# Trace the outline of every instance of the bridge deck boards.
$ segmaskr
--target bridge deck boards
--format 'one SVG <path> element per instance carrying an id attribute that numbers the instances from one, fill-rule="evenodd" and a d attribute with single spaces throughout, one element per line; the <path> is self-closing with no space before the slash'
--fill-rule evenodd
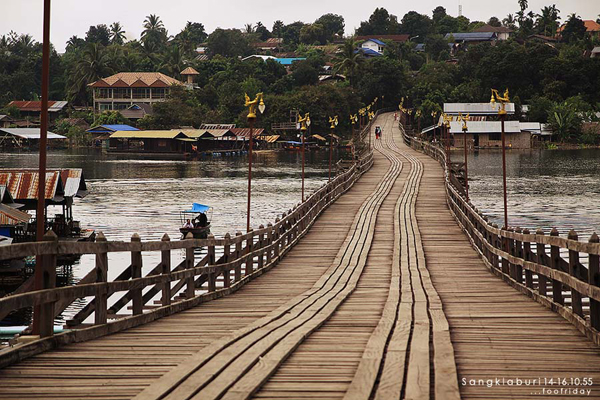
<path id="1" fill-rule="evenodd" d="M 374 237 L 365 268 L 361 276 L 356 289 L 326 323 L 304 341 L 292 355 L 281 366 L 253 398 L 303 399 L 342 399 L 354 375 L 368 341 L 380 318 L 387 297 L 391 273 L 391 267 L 394 239 L 393 215 L 396 201 L 403 189 L 403 184 L 410 169 L 405 164 L 400 176 L 379 210 Z M 382 154 L 375 152 L 375 165 L 389 165 L 389 162 Z"/>
<path id="2" fill-rule="evenodd" d="M 475 379 L 510 378 L 559 378 L 577 378 L 592 377 L 594 385 L 590 396 L 568 397 L 585 399 L 600 398 L 600 349 L 587 339 L 572 325 L 557 314 L 521 294 L 488 271 L 455 221 L 446 205 L 441 166 L 436 161 L 415 151 L 408 150 L 425 164 L 425 171 L 417 204 L 417 214 L 428 267 L 435 287 L 443 303 L 445 313 L 450 325 L 459 378 Z M 494 386 L 468 386 L 460 386 L 462 399 L 540 399 L 541 387 Z M 546 389 L 574 388 L 574 386 L 555 386 L 546 385 Z M 564 394 L 550 396 L 546 394 L 547 398 L 566 398 Z"/>
<path id="3" fill-rule="evenodd" d="M 0 399 L 39 398 L 42 392 L 65 399 L 90 397 L 131 398 L 187 358 L 221 337 L 243 327 L 264 316 L 295 296 L 309 289 L 331 265 L 349 230 L 352 220 L 359 207 L 379 182 L 386 171 L 387 165 L 371 169 L 343 196 L 322 215 L 301 242 L 291 250 L 277 267 L 243 287 L 235 295 L 222 298 L 152 323 L 88 342 L 71 345 L 51 352 L 41 354 L 0 371 Z"/>

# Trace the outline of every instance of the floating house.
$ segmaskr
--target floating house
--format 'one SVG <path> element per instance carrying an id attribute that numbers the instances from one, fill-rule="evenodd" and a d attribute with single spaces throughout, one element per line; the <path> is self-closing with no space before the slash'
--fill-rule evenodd
<path id="1" fill-rule="evenodd" d="M 11 238 L 14 236 L 14 230 L 16 226 L 27 223 L 32 218 L 28 213 L 18 210 L 24 205 L 15 202 L 6 185 L 0 185 L 0 236 Z"/>
<path id="2" fill-rule="evenodd" d="M 50 206 L 57 206 L 62 207 L 62 213 L 58 213 L 49 219 L 46 211 L 46 228 L 51 228 L 59 237 L 70 237 L 82 233 L 78 222 L 73 219 L 72 207 L 75 197 L 81 198 L 86 196 L 88 192 L 87 186 L 81 169 L 48 169 L 46 174 L 45 187 L 45 210 Z M 0 169 L 0 187 L 4 185 L 19 206 L 21 211 L 36 210 L 38 202 L 38 189 L 40 182 L 39 174 L 37 169 Z M 28 241 L 35 238 L 35 224 L 31 223 L 14 232 L 15 238 L 19 241 Z"/>
<path id="3" fill-rule="evenodd" d="M 502 148 L 501 133 L 501 121 L 470 121 L 467 123 L 468 129 L 466 136 L 467 144 L 468 148 Z M 521 129 L 520 121 L 505 121 L 505 142 L 507 148 L 520 149 L 527 149 L 531 148 L 531 132 Z M 458 121 L 452 121 L 450 124 L 450 131 L 454 141 L 453 146 L 459 148 L 463 148 L 464 142 L 463 123 Z"/>
<path id="4" fill-rule="evenodd" d="M 192 142 L 196 142 L 196 138 L 191 138 L 180 130 L 129 130 L 125 131 L 116 131 L 109 136 L 108 152 L 128 152 L 151 153 L 183 153 L 188 151 Z"/>
<path id="5" fill-rule="evenodd" d="M 28 117 L 33 119 L 39 121 L 41 117 L 42 101 L 11 101 L 8 105 L 8 107 L 15 107 L 19 110 L 21 117 Z M 52 121 L 56 120 L 59 116 L 65 110 L 68 103 L 67 101 L 48 101 L 48 112 L 49 120 Z"/>
<path id="6" fill-rule="evenodd" d="M 0 147 L 13 147 L 20 148 L 35 147 L 39 146 L 39 141 L 41 137 L 41 128 L 0 128 Z M 47 132 L 47 139 L 51 141 L 60 141 L 68 138 L 62 135 L 56 134 L 52 132 Z"/>

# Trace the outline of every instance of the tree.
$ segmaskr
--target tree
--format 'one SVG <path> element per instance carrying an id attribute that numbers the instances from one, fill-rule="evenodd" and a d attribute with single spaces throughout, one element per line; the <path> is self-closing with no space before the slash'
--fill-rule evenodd
<path id="1" fill-rule="evenodd" d="M 513 14 L 508 14 L 507 17 L 502 20 L 503 26 L 508 28 L 514 31 L 515 30 L 517 29 L 516 24 L 516 19 L 515 19 Z"/>
<path id="2" fill-rule="evenodd" d="M 491 26 L 498 27 L 502 26 L 502 24 L 500 20 L 496 17 L 494 16 L 490 18 L 487 23 L 488 24 Z"/>
<path id="3" fill-rule="evenodd" d="M 560 20 L 560 11 L 555 7 L 557 6 L 553 4 L 552 6 L 545 6 L 541 11 L 543 12 L 540 14 L 536 14 L 536 18 L 535 27 L 538 33 L 547 36 L 552 36 L 556 33 L 558 26 L 558 20 Z"/>
<path id="4" fill-rule="evenodd" d="M 320 24 L 315 23 L 313 24 L 304 25 L 300 31 L 300 42 L 307 44 L 317 44 L 324 45 L 327 41 L 326 33 L 324 27 Z"/>
<path id="5" fill-rule="evenodd" d="M 85 49 L 76 63 L 76 67 L 74 73 L 69 76 L 69 90 L 68 95 L 69 101 L 78 104 L 88 104 L 88 100 L 87 85 L 104 77 L 108 76 L 114 72 L 107 53 L 103 47 L 98 43 L 90 43 Z"/>
<path id="6" fill-rule="evenodd" d="M 342 37 L 344 33 L 345 23 L 343 16 L 335 14 L 329 13 L 323 15 L 316 20 L 314 24 L 319 24 L 323 26 L 327 42 L 328 41 L 332 41 L 337 36 Z"/>
<path id="7" fill-rule="evenodd" d="M 162 21 L 158 15 L 152 14 L 147 16 L 145 20 L 143 25 L 144 29 L 141 35 L 141 41 L 146 49 L 150 51 L 157 51 L 162 45 L 166 44 L 168 38 L 167 36 L 167 32 Z"/>
<path id="8" fill-rule="evenodd" d="M 74 35 L 67 41 L 66 46 L 66 50 L 67 52 L 76 50 L 82 48 L 86 43 L 86 41 Z"/>
<path id="9" fill-rule="evenodd" d="M 295 62 L 293 66 L 291 75 L 295 86 L 313 85 L 319 82 L 319 73 L 318 69 L 313 66 L 308 60 Z"/>
<path id="10" fill-rule="evenodd" d="M 276 37 L 282 37 L 283 30 L 285 26 L 283 22 L 280 20 L 278 20 L 274 22 L 272 29 L 272 34 Z"/>
<path id="11" fill-rule="evenodd" d="M 206 40 L 208 36 L 202 23 L 187 21 L 187 22 L 184 28 L 180 33 L 175 36 L 175 40 L 180 40 L 180 41 L 189 43 L 189 46 L 194 47 L 202 43 Z M 185 40 L 181 37 L 184 36 Z"/>
<path id="12" fill-rule="evenodd" d="M 429 35 L 425 41 L 425 52 L 430 56 L 432 60 L 437 61 L 441 61 L 440 56 L 445 54 L 447 58 L 449 48 L 448 43 L 441 35 Z"/>
<path id="13" fill-rule="evenodd" d="M 561 33 L 562 39 L 564 42 L 571 43 L 576 41 L 581 40 L 585 37 L 587 30 L 583 21 L 580 17 L 574 13 L 570 15 L 568 20 Z"/>
<path id="14" fill-rule="evenodd" d="M 109 28 L 105 24 L 101 24 L 96 26 L 90 26 L 86 34 L 86 42 L 91 43 L 96 43 L 100 44 L 107 47 L 110 43 L 111 35 Z"/>
<path id="15" fill-rule="evenodd" d="M 418 36 L 420 41 L 424 41 L 428 34 L 430 34 L 432 30 L 432 20 L 428 16 L 420 14 L 414 11 L 410 11 L 402 17 L 401 26 L 401 32 L 409 34 L 412 36 Z"/>
<path id="16" fill-rule="evenodd" d="M 182 52 L 180 47 L 176 45 L 170 45 L 167 49 L 162 62 L 159 68 L 159 70 L 169 76 L 174 77 L 178 79 L 180 78 L 180 72 L 184 70 L 186 66 L 184 61 Z"/>
<path id="17" fill-rule="evenodd" d="M 110 27 L 110 40 L 111 44 L 123 45 L 126 37 L 125 36 L 125 32 L 120 22 L 114 22 Z"/>
<path id="18" fill-rule="evenodd" d="M 361 52 L 356 50 L 357 45 L 352 37 L 344 42 L 341 52 L 338 54 L 337 61 L 334 66 L 334 73 L 344 73 L 349 80 L 351 86 L 353 85 L 356 73 L 359 67 L 364 61 L 364 57 Z"/>
<path id="19" fill-rule="evenodd" d="M 395 15 L 389 14 L 385 8 L 376 8 L 370 17 L 368 21 L 361 22 L 360 27 L 356 30 L 356 34 L 362 36 L 371 35 L 375 35 L 396 34 L 400 32 L 400 26 Z"/>
<path id="20" fill-rule="evenodd" d="M 242 32 L 236 29 L 224 29 L 218 28 L 210 34 L 207 41 L 208 45 L 208 50 L 211 55 L 215 55 L 218 54 L 227 57 L 234 57 L 246 55 L 250 53 L 250 48 L 247 40 L 242 33 Z"/>
<path id="21" fill-rule="evenodd" d="M 281 36 L 285 43 L 296 46 L 300 41 L 300 33 L 302 28 L 305 24 L 299 21 L 284 26 L 281 32 Z"/>
<path id="22" fill-rule="evenodd" d="M 257 34 L 259 39 L 262 41 L 266 41 L 267 39 L 271 37 L 271 33 L 260 21 L 256 23 L 255 32 Z"/>
<path id="23" fill-rule="evenodd" d="M 436 23 L 446 16 L 447 16 L 447 12 L 445 8 L 442 6 L 437 6 L 432 12 L 432 16 L 434 24 Z"/>

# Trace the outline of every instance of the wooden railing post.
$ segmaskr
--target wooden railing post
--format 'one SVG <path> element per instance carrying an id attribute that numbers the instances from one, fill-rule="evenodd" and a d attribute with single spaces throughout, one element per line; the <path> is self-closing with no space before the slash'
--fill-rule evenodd
<path id="1" fill-rule="evenodd" d="M 588 278 L 590 284 L 596 286 L 600 286 L 600 256 L 595 254 L 589 253 L 589 267 Z M 600 330 L 600 302 L 590 298 L 590 320 L 591 326 L 597 330 Z M 593 233 L 588 242 L 594 244 L 600 243 L 600 239 L 596 233 Z"/>
<path id="2" fill-rule="evenodd" d="M 54 308 L 55 302 L 48 302 L 35 307 L 34 306 L 33 323 L 33 334 L 38 335 L 42 338 L 52 336 L 54 332 Z M 38 290 L 50 289 L 56 287 L 56 254 L 49 254 L 36 257 L 36 268 L 41 268 L 41 282 L 36 282 L 39 286 L 36 285 Z M 52 242 L 56 245 L 58 242 L 58 237 L 51 229 L 43 237 L 43 242 Z M 55 250 L 57 246 L 52 246 Z"/>
<path id="3" fill-rule="evenodd" d="M 234 275 L 235 282 L 239 282 L 242 278 L 242 272 L 241 268 L 242 260 L 241 262 L 242 252 L 242 245 L 241 240 L 238 239 L 242 234 L 239 230 L 236 233 L 236 238 L 237 239 L 235 246 L 235 257 L 237 261 L 236 262 L 235 268 Z"/>
<path id="4" fill-rule="evenodd" d="M 569 274 L 573 277 L 587 281 L 587 277 L 582 277 L 580 271 L 579 252 L 574 250 L 569 250 Z M 583 317 L 582 301 L 580 293 L 576 289 L 571 287 L 571 305 L 574 313 L 582 317 Z M 574 230 L 570 230 L 568 234 L 568 239 L 571 240 L 578 241 L 578 235 Z"/>
<path id="5" fill-rule="evenodd" d="M 186 257 L 186 270 L 194 269 L 195 263 L 194 248 L 190 242 L 193 240 L 193 236 L 190 231 L 185 237 L 185 241 L 190 241 L 185 249 Z M 186 283 L 185 296 L 186 299 L 190 299 L 195 297 L 195 274 L 184 279 Z"/>
<path id="6" fill-rule="evenodd" d="M 224 250 L 223 261 L 225 264 L 229 263 L 231 259 L 230 252 L 230 248 L 231 244 L 230 243 L 231 237 L 229 233 L 226 233 L 224 237 L 225 241 Z M 229 268 L 225 268 L 223 272 L 223 283 L 225 288 L 230 287 L 230 272 L 231 272 Z"/>
<path id="7" fill-rule="evenodd" d="M 523 258 L 523 244 L 521 240 L 515 239 L 513 242 L 514 246 L 514 250 L 513 255 L 519 258 Z M 519 283 L 523 283 L 523 267 L 517 264 L 514 264 L 514 275 L 515 273 L 514 279 Z M 514 232 L 520 235 L 522 234 L 521 228 L 517 228 Z"/>
<path id="8" fill-rule="evenodd" d="M 523 241 L 523 259 L 526 261 L 532 261 L 532 257 L 531 244 L 529 241 Z M 525 283 L 528 288 L 533 289 L 533 275 L 531 270 L 525 268 Z M 526 228 L 522 231 L 524 235 L 529 235 L 530 231 Z"/>
<path id="9" fill-rule="evenodd" d="M 161 274 L 169 276 L 171 275 L 171 251 L 167 249 L 161 251 L 161 261 L 162 267 Z M 163 282 L 162 289 L 162 300 L 161 302 L 162 306 L 167 306 L 171 304 L 171 281 Z M 165 233 L 161 240 L 165 243 L 170 243 L 170 237 Z"/>
<path id="10" fill-rule="evenodd" d="M 132 249 L 139 248 L 141 250 L 131 250 L 131 279 L 141 278 L 142 274 L 142 259 L 141 246 L 135 244 L 141 244 L 141 240 L 139 235 L 136 232 L 131 239 L 132 245 Z M 133 315 L 137 315 L 142 314 L 143 310 L 142 293 L 142 288 L 140 288 L 131 290 L 132 306 L 133 311 Z"/>
<path id="11" fill-rule="evenodd" d="M 207 249 L 208 253 L 208 266 L 215 266 L 216 262 L 215 252 L 214 235 L 210 234 L 207 238 L 209 242 Z M 216 289 L 216 283 L 217 273 L 212 272 L 208 274 L 208 291 L 213 293 Z"/>
<path id="12" fill-rule="evenodd" d="M 259 234 L 258 247 L 259 251 L 257 269 L 262 269 L 264 265 L 264 252 L 265 254 L 264 245 L 264 233 L 261 231 L 264 230 L 264 225 L 261 224 L 258 229 L 262 232 Z"/>
<path id="13" fill-rule="evenodd" d="M 279 241 L 280 236 L 281 226 L 279 225 L 280 219 L 278 216 L 275 221 L 275 225 L 274 232 L 273 240 L 276 242 L 274 248 L 273 257 L 278 259 L 280 251 L 281 241 Z"/>
<path id="14" fill-rule="evenodd" d="M 496 234 L 492 233 L 490 240 L 491 245 L 496 249 L 502 249 L 502 248 L 499 241 L 499 236 Z M 496 270 L 500 270 L 500 263 L 498 255 L 494 254 L 492 254 L 492 264 Z M 492 224 L 492 228 L 498 229 L 498 225 L 496 224 Z"/>
<path id="15" fill-rule="evenodd" d="M 248 233 L 248 237 L 246 241 L 246 249 L 245 254 L 246 252 L 245 275 L 247 276 L 253 273 L 254 269 L 254 258 L 252 254 L 254 247 L 254 239 L 253 230 L 251 227 Z"/>
<path id="16" fill-rule="evenodd" d="M 95 303 L 95 324 L 103 324 L 107 323 L 107 293 L 105 288 L 96 290 Z M 96 274 L 96 283 L 103 283 L 107 282 L 108 268 L 108 256 L 105 245 L 103 251 L 96 254 L 95 264 Z M 99 232 L 95 239 L 97 243 L 106 243 L 107 239 L 102 232 Z"/>
<path id="17" fill-rule="evenodd" d="M 267 242 L 266 244 L 268 248 L 266 257 L 266 261 L 267 265 L 270 265 L 272 261 L 273 250 L 272 246 L 273 242 L 273 236 L 274 238 L 273 231 L 273 225 L 270 223 L 268 223 L 267 228 Z"/>
<path id="18" fill-rule="evenodd" d="M 564 305 L 564 299 L 562 293 L 562 286 L 561 282 L 556 280 L 552 279 L 553 299 L 557 304 Z M 555 270 L 560 270 L 560 248 L 557 246 L 551 245 L 550 250 L 551 263 L 551 267 Z M 550 236 L 557 237 L 559 236 L 559 231 L 555 228 L 553 228 L 550 233 Z"/>
<path id="19" fill-rule="evenodd" d="M 509 241 L 506 237 L 501 235 L 500 237 L 501 245 L 501 249 L 506 253 L 510 254 L 510 245 Z M 504 257 L 502 257 L 501 260 L 502 269 L 502 273 L 506 276 L 510 276 L 510 268 L 508 260 Z M 501 231 L 507 232 L 505 228 L 504 227 Z"/>
<path id="20" fill-rule="evenodd" d="M 536 258 L 537 264 L 548 266 L 549 263 L 546 262 L 546 257 L 545 244 L 538 241 L 536 244 Z M 547 279 L 545 275 L 538 273 L 538 290 L 539 294 L 543 296 L 547 296 Z M 539 229 L 535 232 L 537 236 L 542 236 L 545 234 L 543 230 Z"/>

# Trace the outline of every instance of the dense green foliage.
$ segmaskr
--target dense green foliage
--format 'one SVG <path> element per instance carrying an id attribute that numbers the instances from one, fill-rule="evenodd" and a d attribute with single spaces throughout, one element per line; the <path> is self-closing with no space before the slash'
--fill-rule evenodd
<path id="1" fill-rule="evenodd" d="M 587 141 L 581 135 L 582 122 L 593 119 L 600 103 L 600 58 L 589 58 L 589 50 L 600 44 L 599 39 L 587 35 L 581 18 L 573 14 L 566 19 L 560 42 L 550 44 L 529 37 L 533 34 L 553 36 L 560 25 L 560 12 L 555 5 L 542 7 L 539 14 L 529 10 L 527 0 L 518 0 L 518 11 L 501 19 L 493 15 L 487 22 L 493 26 L 504 26 L 514 30 L 513 38 L 491 45 L 487 43 L 471 45 L 452 54 L 444 35 L 448 33 L 472 31 L 485 23 L 448 15 L 444 6 L 435 7 L 430 17 L 410 10 L 401 19 L 380 7 L 356 29 L 356 35 L 408 34 L 411 40 L 404 43 L 388 42 L 383 57 L 365 58 L 352 37 L 342 41 L 345 23 L 341 15 L 325 14 L 311 23 L 276 21 L 270 30 L 261 23 L 249 24 L 242 29 L 217 29 L 208 35 L 202 23 L 188 22 L 182 31 L 172 37 L 158 15 L 147 15 L 139 40 L 126 41 L 124 27 L 119 23 L 91 26 L 83 38 L 71 37 L 62 56 L 52 50 L 50 99 L 68 100 L 71 105 L 88 106 L 92 103 L 88 83 L 121 71 L 159 71 L 178 79 L 182 70 L 190 65 L 198 71 L 196 90 L 175 89 L 166 102 L 155 105 L 155 115 L 139 121 L 139 127 L 160 129 L 181 126 L 197 126 L 202 123 L 235 123 L 243 127 L 245 123 L 244 93 L 264 92 L 268 110 L 256 123 L 266 129 L 271 123 L 287 121 L 291 109 L 311 113 L 315 129 L 327 129 L 326 116 L 336 114 L 340 116 L 342 130 L 350 131 L 348 115 L 377 97 L 384 97 L 386 106 L 396 106 L 402 96 L 409 96 L 405 105 L 421 109 L 425 124 L 432 122 L 431 113 L 440 111 L 444 102 L 489 102 L 490 88 L 509 89 L 517 104 L 530 104 L 529 120 L 549 123 L 564 141 Z M 0 38 L 0 107 L 15 99 L 35 100 L 40 94 L 41 46 L 29 36 L 12 33 Z M 272 37 L 283 38 L 280 49 L 308 59 L 295 64 L 288 70 L 273 60 L 240 60 L 257 51 L 252 45 Z M 332 67 L 334 73 L 345 75 L 346 81 L 323 84 L 318 81 L 326 64 Z M 118 112 L 95 116 L 90 113 L 85 118 L 91 123 L 117 120 Z M 198 61 L 196 48 L 206 46 L 211 60 Z M 18 117 L 16 110 L 4 108 L 0 112 Z M 416 42 L 425 45 L 425 52 L 415 52 Z"/>

